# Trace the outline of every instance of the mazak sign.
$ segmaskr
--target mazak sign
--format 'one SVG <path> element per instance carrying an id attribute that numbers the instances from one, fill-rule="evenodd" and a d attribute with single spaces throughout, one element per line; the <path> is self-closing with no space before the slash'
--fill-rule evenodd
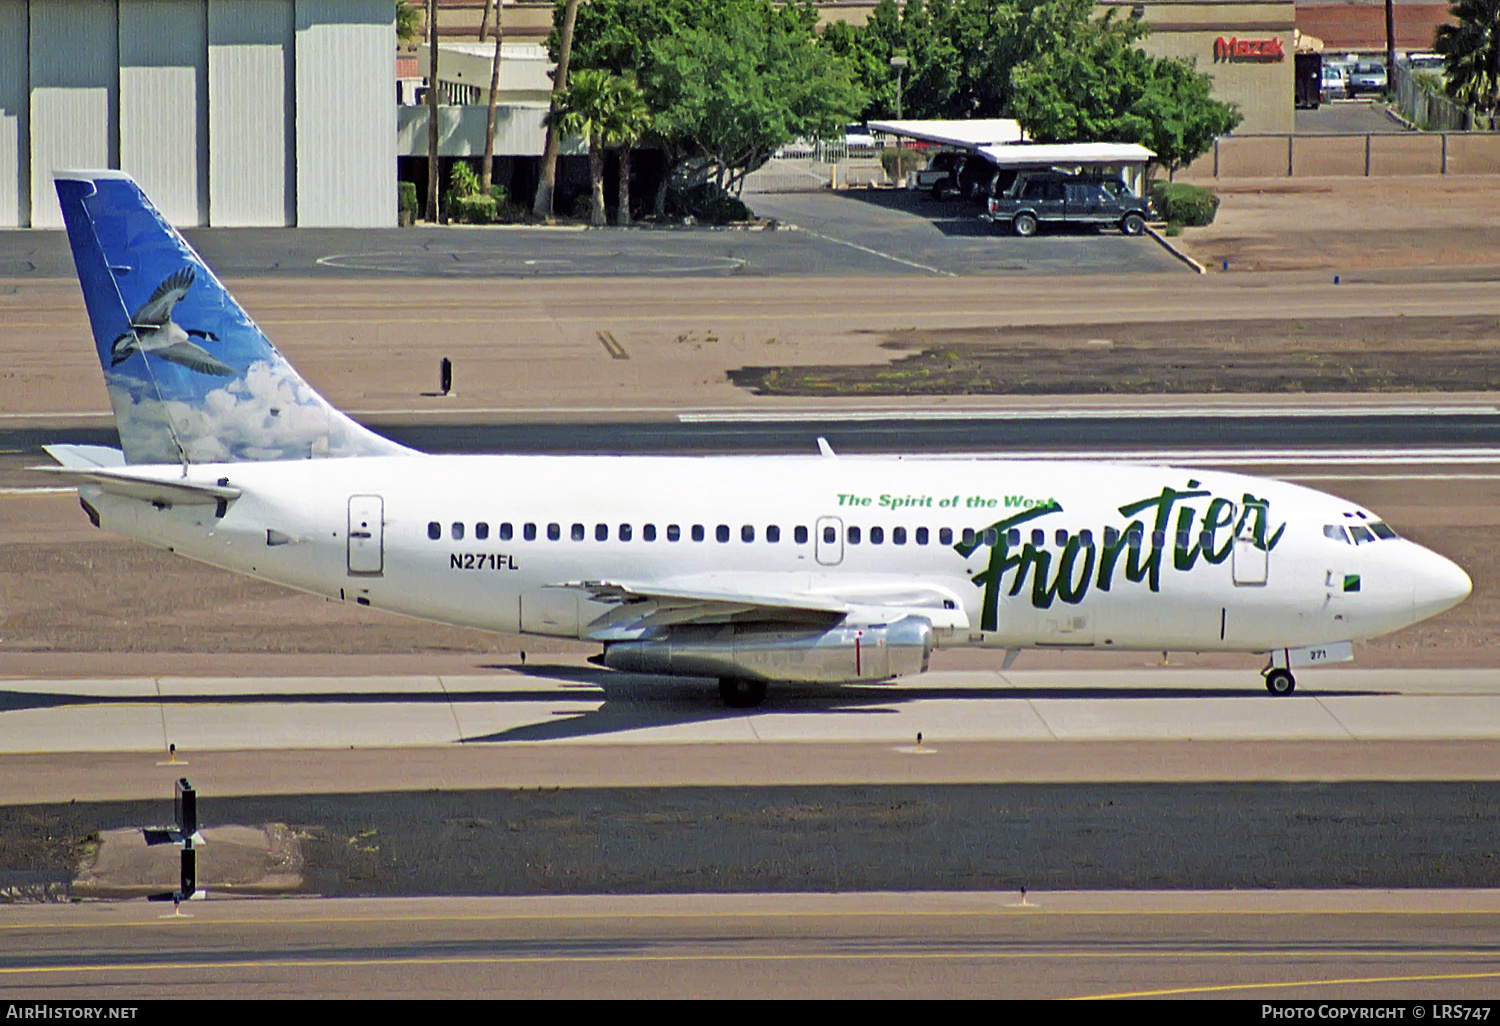
<path id="1" fill-rule="evenodd" d="M 1284 53 L 1281 40 L 1276 37 L 1259 40 L 1228 38 L 1221 36 L 1214 41 L 1213 55 L 1216 62 L 1279 62 L 1284 60 Z"/>

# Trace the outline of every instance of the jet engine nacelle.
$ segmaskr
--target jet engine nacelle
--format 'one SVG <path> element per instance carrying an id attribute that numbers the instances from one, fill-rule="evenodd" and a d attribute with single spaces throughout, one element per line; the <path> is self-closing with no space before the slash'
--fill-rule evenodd
<path id="1" fill-rule="evenodd" d="M 601 661 L 607 667 L 623 671 L 790 682 L 825 683 L 875 681 L 926 671 L 933 646 L 933 628 L 925 618 L 910 616 L 889 625 L 843 626 L 826 631 L 732 627 L 676 628 L 661 638 L 608 644 Z"/>

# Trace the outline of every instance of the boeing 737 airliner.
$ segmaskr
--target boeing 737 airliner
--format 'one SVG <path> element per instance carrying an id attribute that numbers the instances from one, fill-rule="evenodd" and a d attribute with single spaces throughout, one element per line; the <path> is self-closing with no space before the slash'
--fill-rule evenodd
<path id="1" fill-rule="evenodd" d="M 422 455 L 376 435 L 332 407 L 301 378 L 125 173 L 58 173 L 56 184 L 122 447 L 48 446 L 94 524 L 210 564 L 343 601 L 478 629 L 593 640 L 603 647 L 595 662 L 619 670 L 716 678 L 728 705 L 758 705 L 769 683 L 882 681 L 925 671 L 934 647 L 980 646 L 1015 652 L 1032 647 L 1268 653 L 1264 682 L 1273 695 L 1293 692 L 1293 668 L 1352 658 L 1352 642 L 1397 630 L 1451 608 L 1470 594 L 1470 580 L 1456 564 L 1399 536 L 1376 515 L 1348 501 L 1289 484 L 1217 472 L 1126 465 L 938 458 L 693 457 Z"/>

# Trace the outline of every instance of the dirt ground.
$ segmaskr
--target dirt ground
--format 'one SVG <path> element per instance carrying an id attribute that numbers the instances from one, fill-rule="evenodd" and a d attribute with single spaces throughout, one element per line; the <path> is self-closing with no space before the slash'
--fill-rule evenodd
<path id="1" fill-rule="evenodd" d="M 1500 278 L 1500 177 L 1455 175 L 1398 177 L 1211 180 L 1197 182 L 1220 195 L 1222 203 L 1212 226 L 1186 229 L 1176 243 L 1216 274 L 1227 260 L 1230 272 L 1316 270 L 1347 274 L 1397 268 L 1443 268 Z"/>
<path id="2" fill-rule="evenodd" d="M 1490 814 L 1500 789 L 1494 782 L 1354 782 L 1329 784 L 1032 784 L 526 789 L 221 798 L 203 808 L 204 821 L 217 827 L 199 863 L 198 882 L 219 896 L 275 892 L 341 896 L 375 895 L 804 892 L 933 890 L 1224 889 L 1255 887 L 1483 887 L 1493 885 L 1495 846 Z M 135 828 L 162 823 L 165 803 L 158 801 L 0 807 L 0 901 L 131 895 L 168 890 L 176 879 L 176 848 L 145 849 Z"/>
<path id="3" fill-rule="evenodd" d="M 1101 337 L 1081 338 L 1077 325 L 1061 325 L 897 331 L 888 336 L 883 348 L 906 354 L 887 364 L 745 367 L 730 371 L 731 380 L 761 396 L 871 396 L 1282 393 L 1326 393 L 1392 391 L 1463 392 L 1500 390 L 1500 316 L 1406 318 L 1398 316 L 1264 320 L 1151 321 L 1098 326 Z"/>

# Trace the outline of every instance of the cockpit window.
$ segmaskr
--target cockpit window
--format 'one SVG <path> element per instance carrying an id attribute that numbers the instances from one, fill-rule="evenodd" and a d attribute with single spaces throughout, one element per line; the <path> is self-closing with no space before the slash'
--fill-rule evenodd
<path id="1" fill-rule="evenodd" d="M 1369 521 L 1362 524 L 1325 525 L 1323 530 L 1325 537 L 1342 542 L 1356 545 L 1397 538 L 1399 534 L 1383 522 Z"/>

